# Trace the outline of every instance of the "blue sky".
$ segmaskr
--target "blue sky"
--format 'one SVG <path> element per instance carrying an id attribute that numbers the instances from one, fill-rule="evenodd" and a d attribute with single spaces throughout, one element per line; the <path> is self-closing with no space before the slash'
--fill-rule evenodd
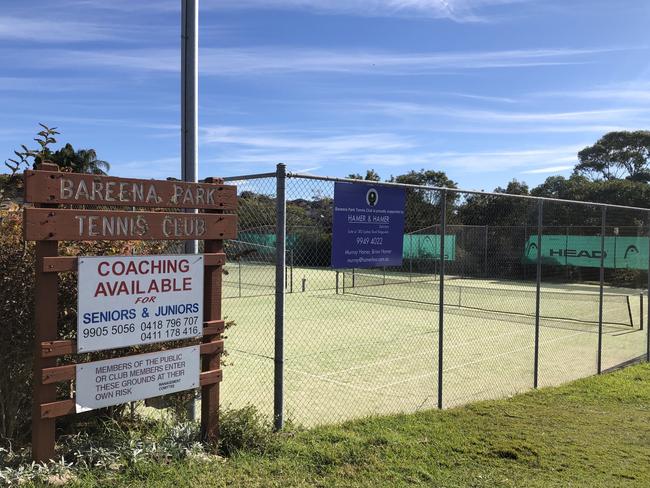
<path id="1" fill-rule="evenodd" d="M 650 129 L 650 42 L 647 35 L 650 7 L 648 0 L 319 0 L 201 0 L 200 45 L 200 177 L 272 171 L 277 162 L 286 162 L 290 170 L 340 176 L 373 168 L 384 178 L 418 168 L 443 170 L 463 188 L 490 190 L 515 178 L 533 185 L 554 174 L 569 175 L 578 151 L 609 130 Z M 91 147 L 112 164 L 112 175 L 150 177 L 179 176 L 180 0 L 3 0 L 0 21 L 0 157 L 9 158 L 14 148 L 30 140 L 41 122 L 60 128 L 60 142 L 70 142 L 76 147 Z"/>

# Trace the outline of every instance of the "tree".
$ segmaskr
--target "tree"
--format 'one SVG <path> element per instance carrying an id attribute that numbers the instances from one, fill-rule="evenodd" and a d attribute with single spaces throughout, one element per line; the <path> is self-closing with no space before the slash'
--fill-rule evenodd
<path id="1" fill-rule="evenodd" d="M 578 153 L 579 162 L 574 171 L 577 175 L 583 175 L 593 180 L 604 179 L 604 180 L 623 179 L 646 183 L 650 182 L 650 131 L 620 131 L 607 133 L 592 146 L 587 147 Z"/>
<path id="2" fill-rule="evenodd" d="M 366 173 L 365 177 L 363 177 L 358 173 L 349 174 L 347 178 L 352 179 L 364 180 L 371 181 L 377 181 L 375 182 L 381 181 L 381 179 L 377 172 L 373 169 L 368 169 Z"/>
<path id="3" fill-rule="evenodd" d="M 68 143 L 63 147 L 54 152 L 47 155 L 47 159 L 56 164 L 63 170 L 67 169 L 73 172 L 101 175 L 105 175 L 110 169 L 110 164 L 103 160 L 98 160 L 95 149 L 82 149 L 75 151 L 72 145 Z"/>
<path id="4" fill-rule="evenodd" d="M 58 165 L 60 169 L 73 172 L 104 175 L 110 170 L 110 164 L 103 160 L 98 159 L 96 151 L 92 149 L 83 149 L 75 151 L 72 145 L 68 143 L 63 147 L 53 152 L 49 146 L 57 142 L 54 136 L 60 134 L 55 128 L 51 128 L 43 124 L 39 123 L 42 129 L 34 139 L 40 147 L 36 149 L 29 149 L 26 145 L 21 145 L 22 151 L 13 151 L 18 159 L 9 159 L 4 163 L 11 171 L 11 176 L 16 176 L 20 170 L 29 168 L 30 164 L 34 168 L 42 163 L 53 163 Z"/>
<path id="5" fill-rule="evenodd" d="M 405 174 L 394 177 L 391 176 L 391 182 L 424 186 L 431 186 L 453 188 L 457 187 L 455 182 L 449 178 L 444 171 L 439 171 L 420 169 L 422 170 L 416 171 L 412 170 Z"/>
<path id="6" fill-rule="evenodd" d="M 500 196 L 481 194 L 471 194 L 466 197 L 464 202 L 459 207 L 459 218 L 461 223 L 465 225 L 475 225 L 510 226 L 523 225 L 529 222 L 534 208 L 534 202 L 526 199 L 508 197 L 504 195 L 529 195 L 529 187 L 524 183 L 514 179 L 508 183 L 507 188 L 497 187 L 493 193 L 501 193 L 505 196 Z"/>

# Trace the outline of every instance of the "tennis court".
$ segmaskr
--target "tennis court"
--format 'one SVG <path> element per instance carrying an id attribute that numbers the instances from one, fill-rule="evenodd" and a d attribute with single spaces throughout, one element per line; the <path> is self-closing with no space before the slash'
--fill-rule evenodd
<path id="1" fill-rule="evenodd" d="M 285 318 L 285 405 L 288 418 L 306 426 L 376 414 L 409 412 L 438 406 L 439 284 L 435 275 L 414 276 L 405 273 L 365 272 L 341 272 L 320 268 L 294 268 L 287 271 L 292 274 L 293 289 L 287 290 Z M 445 286 L 444 359 L 442 367 L 445 408 L 481 399 L 504 397 L 533 388 L 535 337 L 535 283 L 448 277 Z M 230 265 L 230 273 L 224 278 L 224 313 L 238 323 L 227 335 L 228 363 L 224 373 L 223 403 L 235 407 L 252 404 L 271 416 L 273 403 L 274 325 L 273 266 L 261 262 Z M 555 385 L 597 372 L 599 286 L 591 284 L 542 284 L 540 307 L 539 386 Z M 643 355 L 646 349 L 646 330 L 641 328 L 641 299 L 639 290 L 607 287 L 603 297 L 603 370 Z"/>

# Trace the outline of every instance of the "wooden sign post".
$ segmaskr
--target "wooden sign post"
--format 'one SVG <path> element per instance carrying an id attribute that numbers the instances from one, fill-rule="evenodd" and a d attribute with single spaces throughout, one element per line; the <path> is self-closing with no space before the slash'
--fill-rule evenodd
<path id="1" fill-rule="evenodd" d="M 87 371 L 99 363 L 77 363 L 58 365 L 58 358 L 78 353 L 76 340 L 59 340 L 57 326 L 58 308 L 57 299 L 58 273 L 77 271 L 78 257 L 58 257 L 58 240 L 188 240 L 201 239 L 205 241 L 203 284 L 203 322 L 201 343 L 196 345 L 203 362 L 198 381 L 166 381 L 160 389 L 173 388 L 176 383 L 185 385 L 200 384 L 202 391 L 202 438 L 213 443 L 218 437 L 219 386 L 222 376 L 220 361 L 223 345 L 224 322 L 221 317 L 221 303 L 222 267 L 225 263 L 223 240 L 236 238 L 237 218 L 227 212 L 237 210 L 236 186 L 222 185 L 221 180 L 209 179 L 204 183 L 192 183 L 156 180 L 145 180 L 60 172 L 56 165 L 42 164 L 36 171 L 25 171 L 25 201 L 35 206 L 24 210 L 25 241 L 36 241 L 35 258 L 35 340 L 33 369 L 32 450 L 34 461 L 46 461 L 55 457 L 55 418 L 80 411 L 80 404 L 74 399 L 57 400 L 57 383 L 75 380 L 78 371 Z M 122 357 L 122 363 L 137 364 L 145 362 L 156 364 L 169 358 L 149 354 Z M 171 350 L 190 354 L 197 349 L 190 348 Z M 182 213 L 183 209 L 201 209 L 201 213 Z M 105 210 L 114 207 L 132 207 L 127 211 Z M 62 205 L 75 205 L 72 209 L 61 208 Z M 185 372 L 169 372 L 171 377 Z M 160 342 L 174 340 L 161 337 Z M 88 210 L 86 206 L 99 206 Z"/>

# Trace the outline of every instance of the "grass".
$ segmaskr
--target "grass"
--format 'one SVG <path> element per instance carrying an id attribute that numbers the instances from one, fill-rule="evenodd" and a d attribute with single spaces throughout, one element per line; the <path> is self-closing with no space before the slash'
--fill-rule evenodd
<path id="1" fill-rule="evenodd" d="M 115 473 L 89 471 L 81 474 L 70 486 L 145 486 L 168 487 L 197 486 L 329 487 L 342 486 L 547 487 L 583 486 L 588 487 L 650 486 L 650 364 L 641 364 L 613 373 L 581 380 L 559 387 L 541 389 L 504 400 L 486 401 L 455 409 L 371 418 L 301 432 L 280 434 L 264 453 L 238 452 L 228 459 L 188 460 L 166 464 L 139 462 Z"/>

